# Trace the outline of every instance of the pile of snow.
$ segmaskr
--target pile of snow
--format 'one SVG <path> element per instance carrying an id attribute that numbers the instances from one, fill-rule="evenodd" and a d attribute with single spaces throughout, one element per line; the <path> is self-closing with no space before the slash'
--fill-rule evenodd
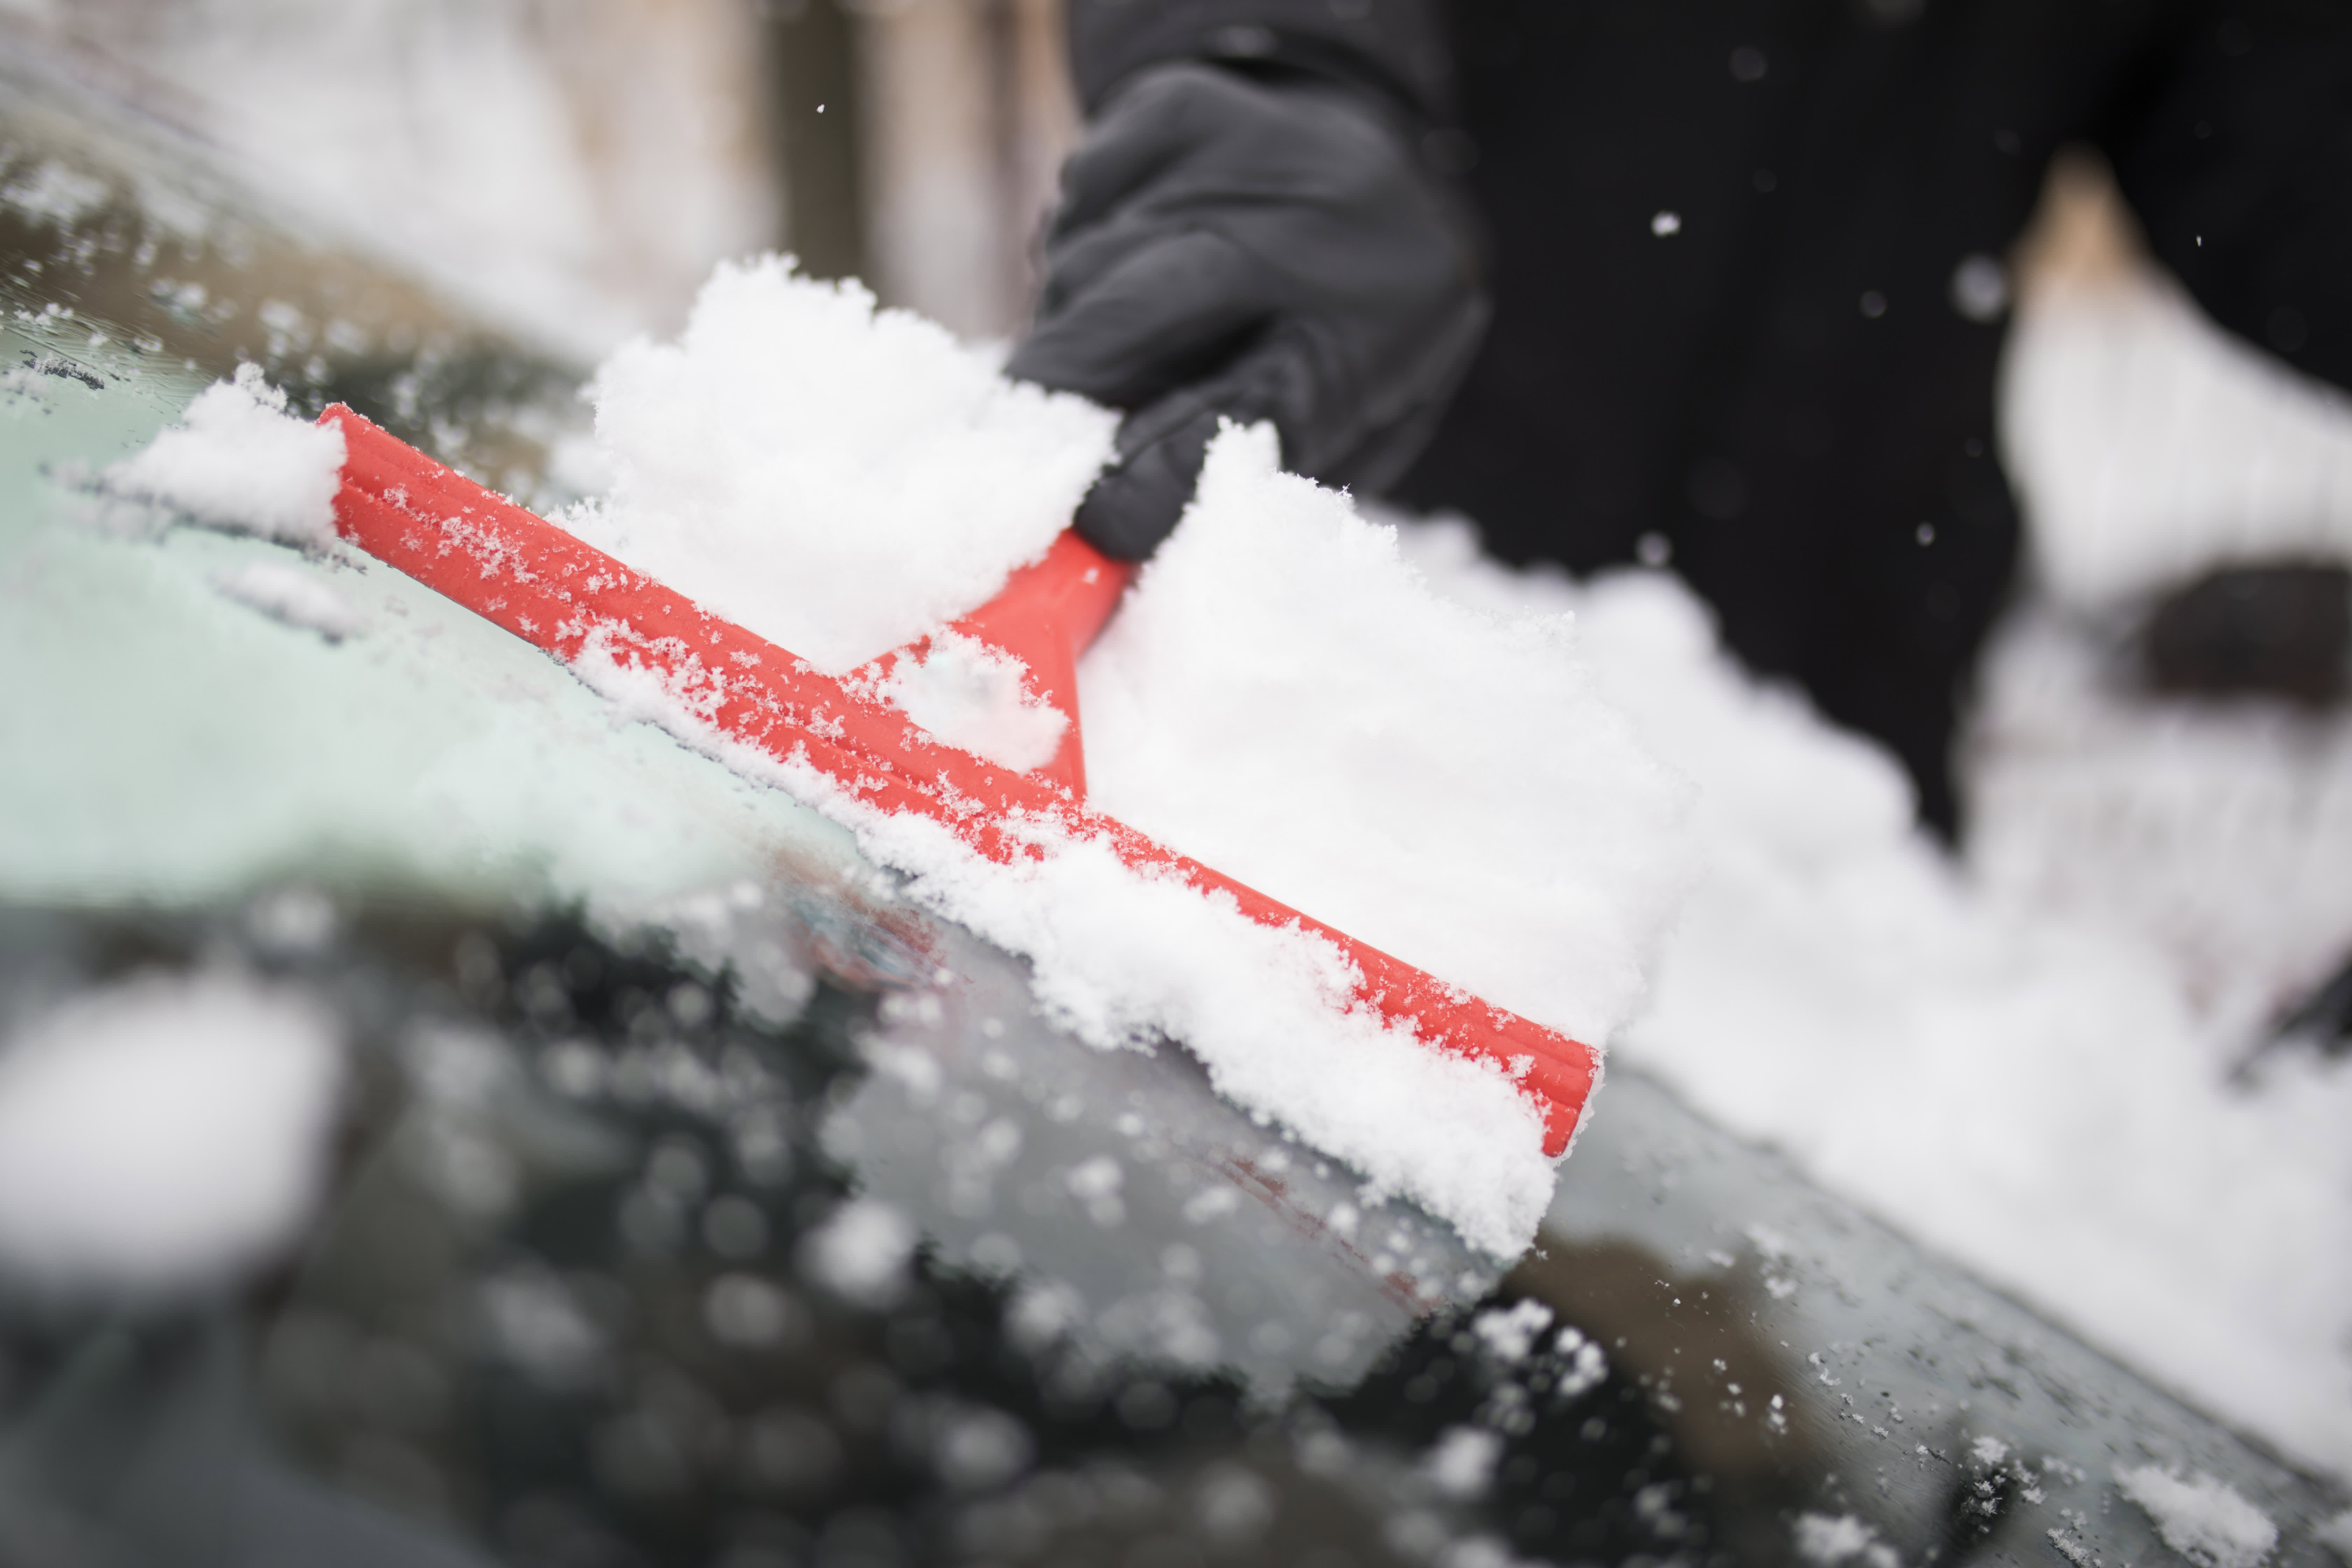
<path id="1" fill-rule="evenodd" d="M 634 340 L 603 364 L 591 386 L 597 447 L 611 489 L 560 519 L 571 531 L 720 615 L 836 675 L 912 641 L 991 597 L 1013 569 L 1043 555 L 1110 454 L 1115 416 L 1079 399 L 1003 380 L 988 353 L 960 345 L 940 327 L 903 311 L 878 310 L 857 283 L 821 284 L 793 278 L 788 260 L 773 258 L 716 271 L 677 342 Z"/>
<path id="2" fill-rule="evenodd" d="M 0 1047 L 0 1273 L 44 1289 L 153 1291 L 212 1284 L 283 1247 L 300 1229 L 318 1188 L 341 1078 L 340 1041 L 332 1020 L 302 997 L 234 976 L 139 979 L 81 997 L 26 1025 Z"/>
<path id="3" fill-rule="evenodd" d="M 1212 446 L 1194 502 L 1080 669 L 1080 703 L 1093 805 L 1272 897 L 1520 1015 L 1582 1039 L 1603 1044 L 1640 1002 L 1650 946 L 1687 886 L 1686 787 L 1651 759 L 1579 658 L 1576 622 L 1563 614 L 1489 615 L 1437 598 L 1400 554 L 1394 529 L 1367 524 L 1346 497 L 1280 471 L 1273 430 L 1224 431 Z"/>
<path id="4" fill-rule="evenodd" d="M 2030 543 L 2042 584 L 2063 603 L 2093 608 L 2159 589 L 2219 563 L 2310 557 L 2352 563 L 2352 413 L 2341 393 L 2311 381 L 2220 329 L 2200 314 L 2177 284 L 2150 273 L 2125 281 L 2070 291 L 2021 314 L 2005 360 L 2001 426 L 2004 457 L 2030 507 Z"/>
<path id="5" fill-rule="evenodd" d="M 1486 998 L 1598 1045 L 1639 1003 L 1643 959 L 1686 880 L 1685 793 L 1592 691 L 1567 617 L 1470 612 L 1433 595 L 1399 555 L 1393 531 L 1364 521 L 1347 499 L 1279 472 L 1272 433 L 1227 430 L 1213 445 L 1199 496 L 1079 674 L 1094 803 L 1184 853 Z M 614 485 L 562 519 L 585 538 L 829 671 L 845 672 L 976 606 L 1053 542 L 1108 455 L 1112 416 L 1080 401 L 1004 382 L 986 357 L 850 287 L 811 284 L 773 260 L 718 272 L 677 344 L 632 343 L 596 376 L 598 462 Z M 717 748 L 739 768 L 779 780 L 856 828 L 869 854 L 909 875 L 913 896 L 1033 961 L 1039 1002 L 1056 1021 L 1106 1048 L 1179 1039 L 1201 1057 L 1219 1090 L 1452 1222 L 1475 1244 L 1507 1256 L 1529 1242 L 1554 1181 L 1537 1110 L 1498 1068 L 1437 1053 L 1352 1000 L 1353 971 L 1323 938 L 1260 927 L 1224 902 L 1125 868 L 1105 845 L 1040 832 L 1038 858 L 1009 868 L 981 858 L 929 819 L 888 818 L 844 798 L 829 780 Z M 583 675 L 703 744 L 693 713 L 588 660 Z M 964 742 L 1049 755 L 1054 734 Z M 984 711 L 967 690 L 948 710 Z"/>
<path id="6" fill-rule="evenodd" d="M 1040 834 L 1038 857 L 1006 867 L 981 858 L 929 816 L 888 816 L 836 798 L 825 778 L 804 770 L 782 782 L 852 825 L 869 855 L 908 872 L 910 896 L 1031 961 L 1033 994 L 1041 1013 L 1089 1044 L 1107 1048 L 1180 1040 L 1203 1063 L 1217 1091 L 1354 1167 L 1380 1193 L 1403 1193 L 1455 1226 L 1468 1241 L 1503 1258 L 1528 1244 L 1554 1188 L 1554 1166 L 1542 1153 L 1542 1124 L 1534 1108 L 1499 1070 L 1431 1049 L 1353 1000 L 1355 973 L 1331 943 L 1295 929 L 1271 929 L 1174 879 L 1135 873 L 1104 842 Z"/>
<path id="7" fill-rule="evenodd" d="M 866 689 L 871 697 L 898 708 L 935 738 L 1004 767 L 1025 772 L 1043 766 L 1053 759 L 1069 725 L 1068 716 L 1030 689 L 1025 664 L 974 638 L 950 631 L 935 632 L 919 654 L 902 658 Z"/>
<path id="8" fill-rule="evenodd" d="M 877 1307 L 887 1306 L 897 1300 L 907 1285 L 907 1268 L 920 1237 L 912 1221 L 900 1209 L 877 1198 L 861 1197 L 845 1203 L 802 1239 L 797 1258 L 803 1275 L 847 1300 Z"/>
<path id="9" fill-rule="evenodd" d="M 2154 1465 L 2120 1472 L 2116 1479 L 2123 1493 L 2142 1507 L 2156 1523 L 2166 1544 L 2201 1568 L 2255 1568 L 2276 1546 L 2279 1532 L 2273 1521 L 2224 1482 L 2201 1474 L 2185 1480 Z"/>
<path id="10" fill-rule="evenodd" d="M 321 545 L 334 538 L 333 502 L 345 457 L 345 441 L 340 427 L 312 424 L 288 414 L 285 392 L 267 384 L 258 365 L 241 363 L 233 379 L 215 383 L 192 401 L 180 424 L 163 432 L 138 453 L 109 467 L 99 479 L 102 492 L 210 526 L 257 534 L 297 545 Z"/>
<path id="11" fill-rule="evenodd" d="M 1576 612 L 1597 681 L 1661 757 L 1696 781 L 1707 868 L 1655 967 L 1649 1004 L 1614 1046 L 1725 1127 L 1785 1149 L 1815 1178 L 2023 1296 L 2147 1372 L 2318 1466 L 2352 1475 L 2352 1072 L 2301 1054 L 2279 1059 L 2244 1086 L 2228 1081 L 2245 1043 L 2196 1007 L 2169 956 L 2134 930 L 2004 900 L 1915 828 L 1907 782 L 1891 756 L 1816 718 L 1798 696 L 1745 675 L 1719 648 L 1706 610 L 1671 575 L 1627 573 L 1580 585 L 1553 571 L 1514 572 L 1480 557 L 1466 526 L 1409 526 L 1406 552 L 1442 590 L 1472 605 Z"/>

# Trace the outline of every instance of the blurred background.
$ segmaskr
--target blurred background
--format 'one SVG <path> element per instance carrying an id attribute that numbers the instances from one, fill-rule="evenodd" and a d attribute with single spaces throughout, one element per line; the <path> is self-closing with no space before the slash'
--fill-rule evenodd
<path id="1" fill-rule="evenodd" d="M 80 71 L 245 162 L 266 187 L 342 221 L 466 295 L 593 355 L 629 331 L 673 330 L 715 261 L 762 248 L 791 249 L 815 276 L 867 278 L 887 301 L 916 309 L 970 336 L 1004 336 L 1021 324 L 1033 282 L 1030 240 L 1076 127 L 1053 0 L 5 0 L 0 19 L 19 42 L 68 52 Z"/>

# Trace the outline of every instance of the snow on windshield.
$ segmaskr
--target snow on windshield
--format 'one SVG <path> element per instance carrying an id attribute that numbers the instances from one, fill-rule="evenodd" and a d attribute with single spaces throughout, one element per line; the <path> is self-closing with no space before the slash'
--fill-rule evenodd
<path id="1" fill-rule="evenodd" d="M 1544 609 L 1492 615 L 1438 598 L 1399 552 L 1393 531 L 1362 521 L 1346 497 L 1279 471 L 1274 432 L 1225 431 L 1212 447 L 1196 500 L 1080 669 L 1080 704 L 1095 805 L 1248 884 L 1520 1015 L 1599 1046 L 1637 1008 L 1654 942 L 1688 884 L 1687 786 L 1655 761 L 1596 685 L 1574 616 Z"/>
<path id="2" fill-rule="evenodd" d="M 988 599 L 1013 568 L 1044 554 L 1109 455 L 1114 416 L 1075 397 L 1004 381 L 987 354 L 958 344 L 941 327 L 902 311 L 877 311 L 873 297 L 856 283 L 824 284 L 793 279 L 786 261 L 772 258 L 747 266 L 722 266 L 704 289 L 676 342 L 631 342 L 604 363 L 588 389 L 596 408 L 596 447 L 611 489 L 560 519 L 572 531 L 696 601 L 835 675 L 911 641 Z"/>
<path id="3" fill-rule="evenodd" d="M 2278 1528 L 2268 1517 L 2226 1483 L 2201 1474 L 2186 1480 L 2152 1464 L 2118 1473 L 2118 1487 L 2156 1521 L 2165 1543 L 2201 1568 L 2254 1568 L 2277 1546 Z"/>
<path id="4" fill-rule="evenodd" d="M 248 531 L 292 544 L 323 545 L 333 537 L 333 502 L 346 453 L 341 429 L 289 417 L 284 391 L 268 385 L 257 364 L 240 364 L 233 379 L 211 385 L 190 405 L 181 424 L 161 434 L 142 450 L 108 468 L 100 481 L 105 492 L 219 527 Z"/>
<path id="5" fill-rule="evenodd" d="M 82 322 L 0 323 L 0 356 L 46 365 L 68 353 L 88 377 L 39 373 L 0 393 L 0 668 L 37 673 L 0 692 L 0 893 L 21 901 L 141 900 L 184 906 L 241 898 L 257 884 L 295 874 L 327 884 L 417 885 L 459 900 L 575 901 L 625 922 L 688 895 L 757 891 L 782 873 L 825 885 L 870 877 L 843 833 L 777 792 L 752 785 L 643 728 L 618 725 L 604 703 L 535 650 L 402 574 L 341 546 L 294 548 L 257 535 L 295 479 L 299 493 L 325 435 L 228 384 L 209 391 L 121 348 L 95 345 Z M 198 429 L 150 444 L 183 410 L 242 397 L 245 420 L 282 429 L 288 467 L 250 466 L 255 510 L 220 528 L 124 529 L 121 499 L 75 489 L 76 476 L 154 472 L 154 460 Z M 155 484 L 195 515 L 215 515 L 185 486 Z M 792 974 L 777 975 L 780 1000 L 802 988 Z"/>
<path id="6" fill-rule="evenodd" d="M 1513 572 L 1482 557 L 1459 522 L 1407 525 L 1404 549 L 1441 591 L 1496 610 L 1545 606 L 1579 615 L 1597 680 L 1659 755 L 1696 781 L 1706 870 L 1658 963 L 1649 1003 L 1616 1042 L 1621 1058 L 1657 1073 L 1720 1125 L 1789 1151 L 1816 1178 L 2315 1464 L 2352 1472 L 2352 1368 L 2344 1304 L 2352 1293 L 2352 1075 L 2305 1055 L 2283 1058 L 2244 1086 L 2228 1081 L 2241 1042 L 2224 1019 L 2199 1015 L 2158 950 L 2116 928 L 1992 896 L 1912 824 L 1908 787 L 1891 756 L 1821 721 L 1796 696 L 1742 673 L 1719 651 L 1706 609 L 1670 574 L 1630 572 L 1579 585 L 1554 571 Z"/>
<path id="7" fill-rule="evenodd" d="M 1534 1020 L 1601 1044 L 1639 1001 L 1643 962 L 1685 882 L 1684 792 L 1591 689 L 1568 616 L 1487 616 L 1437 599 L 1345 497 L 1279 472 L 1272 431 L 1226 431 L 1213 447 L 1200 495 L 1081 672 L 1081 712 L 1097 805 L 1242 881 Z M 845 670 L 975 606 L 1056 534 L 1107 454 L 1111 418 L 1076 400 L 1008 383 L 933 326 L 874 308 L 860 289 L 804 281 L 775 260 L 719 270 L 676 345 L 631 344 L 597 374 L 597 444 L 614 489 L 563 519 L 585 537 L 827 669 Z M 870 854 L 913 875 L 916 895 L 1034 962 L 1039 995 L 1055 1020 L 1099 1047 L 1181 1039 L 1205 1061 L 1219 1089 L 1454 1222 L 1478 1245 L 1507 1257 L 1530 1242 L 1553 1180 L 1534 1109 L 1494 1069 L 1428 1052 L 1407 1032 L 1349 1005 L 1345 962 L 1318 936 L 1262 929 L 1216 900 L 1124 868 L 1103 845 L 1041 837 L 1042 858 L 1008 868 L 974 855 L 933 824 L 881 818 L 808 773 L 736 758 L 852 823 Z"/>
<path id="8" fill-rule="evenodd" d="M 53 1290 L 149 1290 L 215 1284 L 295 1238 L 317 1195 L 341 1074 L 341 1041 L 332 1017 L 298 994 L 229 973 L 133 980 L 77 999 L 0 1038 L 0 1268 Z"/>

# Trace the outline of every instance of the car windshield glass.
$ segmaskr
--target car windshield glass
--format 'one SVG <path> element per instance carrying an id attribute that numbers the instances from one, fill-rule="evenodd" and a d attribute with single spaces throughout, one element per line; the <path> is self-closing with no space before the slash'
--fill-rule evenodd
<path id="1" fill-rule="evenodd" d="M 0 1030 L 29 1038 L 78 1006 L 129 1006 L 161 984 L 302 999 L 345 1062 L 321 1194 L 299 1249 L 200 1289 L 131 1297 L 31 1283 L 0 1292 L 0 1558 L 212 1562 L 1399 1563 L 2050 1561 L 2097 1567 L 2162 1560 L 2183 1519 L 2206 1520 L 2212 1563 L 2327 1562 L 2316 1531 L 2343 1500 L 1698 1118 L 1636 1072 L 1613 1074 L 1531 1256 L 1510 1267 L 1218 1097 L 1183 1048 L 1097 1052 L 1040 1019 L 1023 964 L 905 901 L 838 826 L 614 710 L 538 651 L 377 562 L 127 515 L 90 482 L 248 359 L 310 415 L 339 399 L 527 504 L 558 503 L 581 369 L 467 320 L 352 243 L 265 209 L 168 138 L 60 80 L 13 65 L 0 138 Z M 2213 1496 L 2146 1476 L 2212 1478 L 2278 1531 L 2274 1543 Z"/>

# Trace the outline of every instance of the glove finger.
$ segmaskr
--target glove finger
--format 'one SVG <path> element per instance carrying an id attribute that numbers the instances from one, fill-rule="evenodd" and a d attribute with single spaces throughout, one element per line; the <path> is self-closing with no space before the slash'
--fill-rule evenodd
<path id="1" fill-rule="evenodd" d="M 1078 533 L 1115 559 L 1139 561 L 1148 557 L 1175 527 L 1195 488 L 1207 444 L 1218 427 L 1218 415 L 1198 404 L 1187 403 L 1182 418 L 1098 478 L 1076 510 L 1074 521 Z"/>
<path id="2" fill-rule="evenodd" d="M 1061 197 L 1049 233 L 1055 237 L 1089 226 L 1120 205 L 1130 194 L 1199 147 L 1213 130 L 1213 106 L 1232 91 L 1223 74 L 1205 67 L 1176 66 L 1152 71 L 1114 98 L 1081 146 L 1066 160 L 1061 175 Z"/>
<path id="3" fill-rule="evenodd" d="M 1087 293 L 1112 270 L 1145 248 L 1170 242 L 1184 232 L 1181 220 L 1159 214 L 1145 214 L 1130 208 L 1110 215 L 1099 223 L 1049 241 L 1043 253 L 1045 277 L 1034 310 L 1034 321 L 1041 323 L 1063 312 L 1074 300 Z"/>
<path id="4" fill-rule="evenodd" d="M 1195 230 L 1177 234 L 1130 254 L 1037 325 L 1005 366 L 1009 375 L 1129 409 L 1157 397 L 1223 357 L 1233 344 L 1261 324 L 1266 313 L 1257 264 L 1216 234 Z"/>
<path id="5" fill-rule="evenodd" d="M 1078 508 L 1075 521 L 1080 534 L 1116 559 L 1142 560 L 1173 530 L 1194 492 L 1207 447 L 1224 420 L 1245 425 L 1271 419 L 1290 452 L 1293 431 L 1311 425 L 1321 381 L 1318 357 L 1302 335 L 1285 334 L 1256 348 L 1213 378 L 1177 390 L 1128 416 L 1116 439 L 1121 460 L 1098 479 Z"/>

